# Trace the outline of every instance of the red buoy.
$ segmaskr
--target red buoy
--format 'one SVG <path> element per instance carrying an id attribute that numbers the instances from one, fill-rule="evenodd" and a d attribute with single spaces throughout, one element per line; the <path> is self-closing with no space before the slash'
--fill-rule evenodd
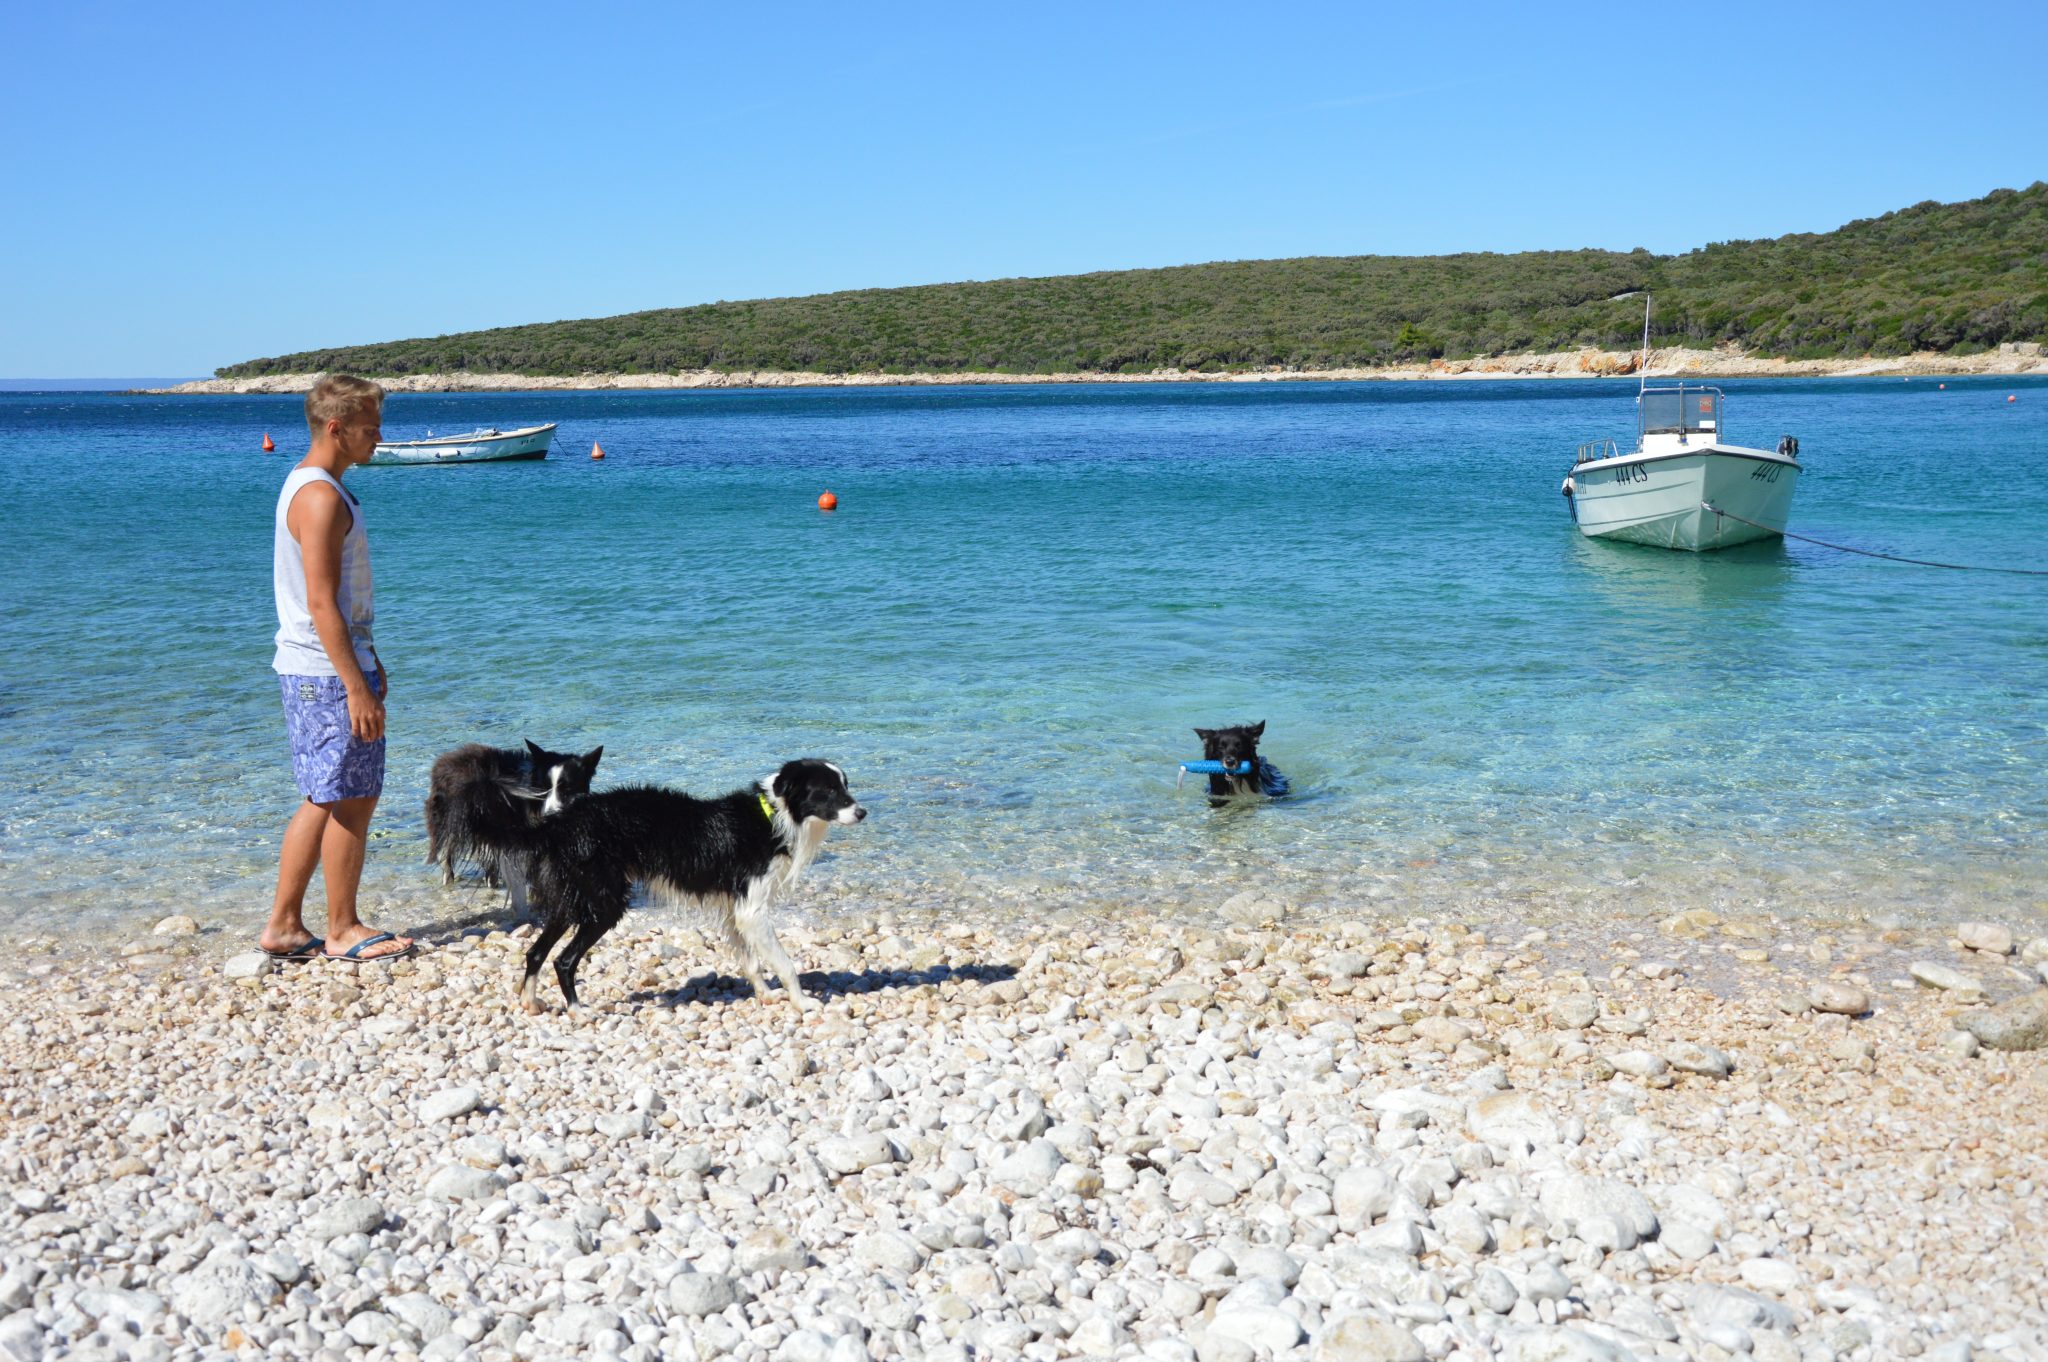
<path id="1" fill-rule="evenodd" d="M 822 493 L 818 499 L 818 506 L 821 511 L 834 511 L 838 503 L 836 495 L 829 490 Z"/>
<path id="2" fill-rule="evenodd" d="M 590 457 L 593 460 L 601 460 L 605 458 L 605 454 L 601 447 L 600 443 L 594 441 Z"/>
<path id="3" fill-rule="evenodd" d="M 2009 404 L 2017 401 L 2016 395 L 2008 395 L 2006 400 Z"/>
<path id="4" fill-rule="evenodd" d="M 261 446 L 264 452 L 274 452 L 276 446 L 270 434 L 266 432 L 263 437 Z"/>

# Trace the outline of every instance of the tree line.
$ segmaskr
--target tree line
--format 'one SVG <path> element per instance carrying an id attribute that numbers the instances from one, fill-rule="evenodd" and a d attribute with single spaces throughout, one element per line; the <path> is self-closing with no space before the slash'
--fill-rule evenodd
<path id="1" fill-rule="evenodd" d="M 1822 233 L 1717 243 L 1675 256 L 1596 250 L 1301 258 L 843 292 L 806 297 L 730 302 L 303 352 L 241 362 L 216 371 L 223 377 L 336 370 L 386 376 L 460 371 L 542 375 L 768 370 L 844 373 L 989 372 L 1040 373 L 1362 367 L 1424 359 L 1594 348 L 1628 350 L 1640 342 L 1643 289 L 1654 292 L 1653 345 L 1736 345 L 1752 353 L 1796 358 L 1978 351 L 2009 341 L 2048 340 L 2048 183 L 1953 204 L 1928 202 Z"/>

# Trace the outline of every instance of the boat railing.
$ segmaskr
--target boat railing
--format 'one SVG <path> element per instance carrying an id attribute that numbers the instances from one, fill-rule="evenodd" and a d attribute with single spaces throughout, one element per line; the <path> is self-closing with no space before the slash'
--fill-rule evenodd
<path id="1" fill-rule="evenodd" d="M 1618 457 L 1618 444 L 1613 438 L 1595 440 L 1583 443 L 1578 446 L 1577 464 L 1583 464 L 1594 461 Z"/>

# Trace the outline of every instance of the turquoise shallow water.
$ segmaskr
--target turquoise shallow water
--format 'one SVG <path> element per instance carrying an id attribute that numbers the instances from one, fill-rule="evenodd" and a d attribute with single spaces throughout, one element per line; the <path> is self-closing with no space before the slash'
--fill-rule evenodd
<path id="1" fill-rule="evenodd" d="M 464 740 L 607 746 L 603 775 L 722 792 L 805 753 L 840 761 L 874 816 L 835 837 L 799 908 L 824 915 L 887 903 L 965 913 L 1052 914 L 1145 902 L 1203 913 L 1242 889 L 1270 890 L 1312 912 L 1616 919 L 1700 906 L 1809 919 L 2048 918 L 2048 579 L 1917 569 L 1789 542 L 1702 556 L 1587 542 L 1571 529 L 1556 490 L 1578 441 L 1632 430 L 1627 383 L 1526 382 L 394 396 L 387 434 L 559 420 L 557 456 L 542 464 L 353 472 L 373 537 L 381 650 L 393 672 L 391 774 L 365 881 L 378 918 L 423 928 L 477 909 L 476 891 L 443 892 L 420 865 L 423 782 L 433 754 Z M 277 486 L 305 441 L 296 399 L 0 395 L 0 920 L 18 934 L 129 932 L 167 910 L 253 927 L 268 903 L 277 837 L 295 799 L 270 672 L 269 524 Z M 1809 467 L 1793 509 L 1796 531 L 1911 556 L 2048 568 L 2048 383 L 1894 380 L 1726 383 L 1731 438 L 1765 447 L 1794 432 Z M 1299 798 L 1213 812 L 1174 763 L 1199 754 L 1191 726 L 1257 719 Z"/>

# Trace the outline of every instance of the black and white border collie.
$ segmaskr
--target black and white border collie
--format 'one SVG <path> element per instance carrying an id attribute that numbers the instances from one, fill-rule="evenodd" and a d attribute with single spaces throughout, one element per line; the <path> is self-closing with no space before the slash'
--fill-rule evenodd
<path id="1" fill-rule="evenodd" d="M 523 913 L 526 906 L 525 858 L 505 848 L 518 834 L 590 790 L 604 747 L 579 755 L 551 752 L 527 739 L 523 751 L 468 743 L 442 754 L 433 764 L 424 812 L 428 838 L 427 862 L 441 864 L 444 884 L 454 884 L 459 863 L 479 864 L 493 884 L 505 884 L 514 910 Z"/>
<path id="2" fill-rule="evenodd" d="M 796 968 L 775 937 L 767 915 L 774 894 L 790 886 L 817 854 L 831 825 L 859 823 L 867 814 L 850 793 L 844 772 L 831 762 L 809 758 L 790 761 L 754 786 L 708 800 L 655 786 L 622 787 L 582 796 L 554 815 L 521 829 L 501 846 L 522 853 L 531 873 L 534 901 L 542 913 L 543 927 L 527 953 L 518 995 L 528 1013 L 539 1013 L 538 974 L 559 939 L 575 928 L 553 966 L 569 1009 L 579 1007 L 574 976 L 584 955 L 624 917 L 635 883 L 662 899 L 699 905 L 714 911 L 722 940 L 737 958 L 757 997 L 767 997 L 764 969 L 776 975 L 799 1011 L 811 1005 L 802 992 Z"/>
<path id="3" fill-rule="evenodd" d="M 1257 752 L 1257 745 L 1267 725 L 1263 720 L 1255 724 L 1210 729 L 1197 727 L 1193 730 L 1203 742 L 1203 757 L 1235 768 L 1250 762 L 1251 769 L 1242 774 L 1212 774 L 1208 776 L 1211 805 L 1221 805 L 1235 798 L 1254 795 L 1276 798 L 1287 796 L 1290 786 L 1287 778 Z"/>

